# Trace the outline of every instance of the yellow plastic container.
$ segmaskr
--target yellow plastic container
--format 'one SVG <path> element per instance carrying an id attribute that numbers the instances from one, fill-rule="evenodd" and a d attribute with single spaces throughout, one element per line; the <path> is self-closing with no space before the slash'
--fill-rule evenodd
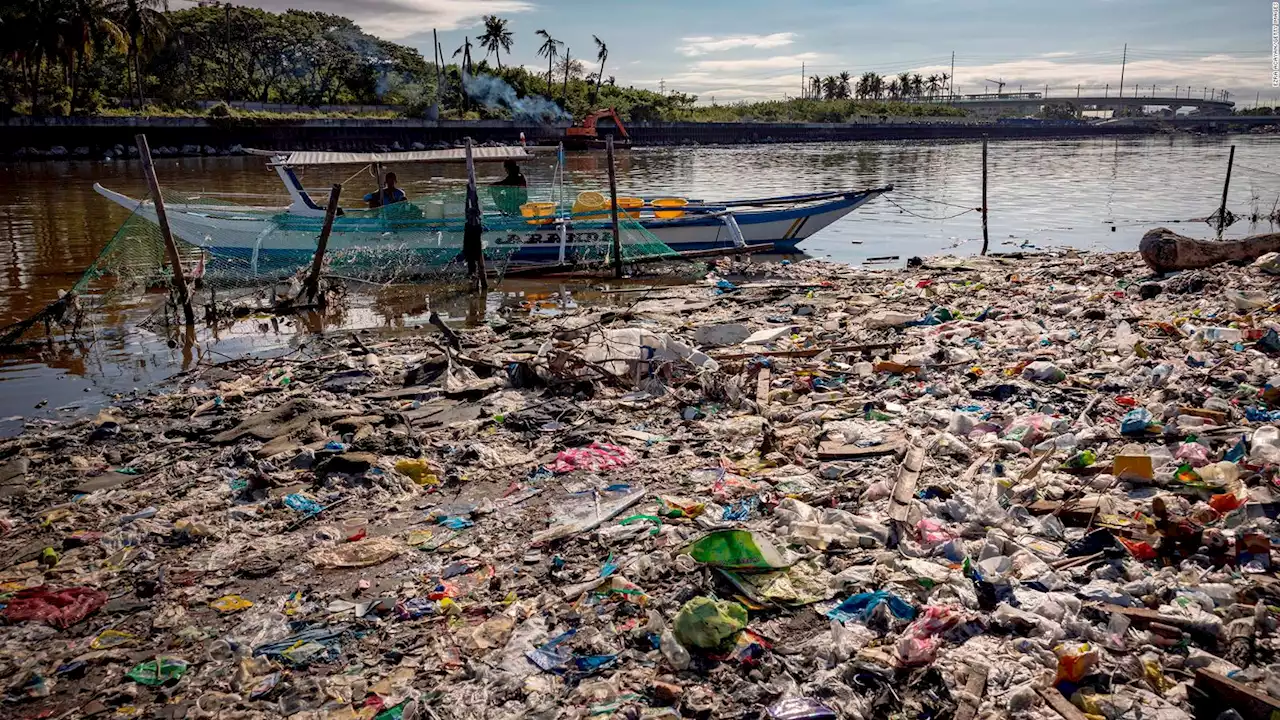
<path id="1" fill-rule="evenodd" d="M 576 217 L 583 219 L 594 219 L 607 217 L 609 208 L 607 200 L 600 192 L 586 191 L 578 195 L 573 205 L 572 212 Z"/>
<path id="2" fill-rule="evenodd" d="M 651 203 L 654 208 L 683 208 L 689 205 L 688 200 L 684 198 L 657 198 Z M 666 210 L 655 210 L 655 217 L 662 219 L 671 219 L 683 217 L 685 214 L 684 210 L 670 209 Z"/>
<path id="3" fill-rule="evenodd" d="M 643 199 L 635 197 L 619 196 L 617 199 L 617 204 L 620 214 L 632 219 L 638 219 L 641 209 L 644 205 Z"/>
<path id="4" fill-rule="evenodd" d="M 527 222 L 531 225 L 541 225 L 553 222 L 556 210 L 556 204 L 548 202 L 529 202 L 520 206 L 522 216 L 526 218 L 531 218 Z"/>

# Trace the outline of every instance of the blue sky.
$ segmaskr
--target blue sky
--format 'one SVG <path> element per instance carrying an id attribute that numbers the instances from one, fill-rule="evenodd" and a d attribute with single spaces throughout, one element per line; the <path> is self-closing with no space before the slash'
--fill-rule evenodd
<path id="1" fill-rule="evenodd" d="M 334 12 L 351 17 L 371 33 L 416 47 L 431 57 L 431 28 L 438 29 L 447 55 L 460 45 L 464 35 L 478 35 L 481 16 L 492 13 L 509 19 L 515 42 L 510 63 L 545 68 L 545 61 L 536 57 L 536 30 L 544 28 L 594 69 L 593 33 L 609 44 L 610 55 L 604 74 L 616 76 L 618 84 L 683 91 L 722 102 L 743 99 L 778 98 L 799 92 L 802 62 L 810 74 L 917 71 L 924 75 L 949 70 L 951 51 L 956 53 L 956 90 L 962 92 L 995 91 L 988 79 L 1005 79 L 1007 92 L 1019 87 L 1073 94 L 1076 85 L 1116 88 L 1120 80 L 1122 47 L 1129 43 L 1129 61 L 1125 70 L 1126 95 L 1138 84 L 1144 93 L 1172 94 L 1174 87 L 1230 89 L 1233 100 L 1252 105 L 1256 93 L 1280 97 L 1270 80 L 1271 3 L 1264 0 L 971 0 L 964 2 L 941 0 L 820 0 L 781 2 L 775 0 L 606 2 L 578 0 L 247 0 L 247 4 L 278 10 L 288 7 Z"/>

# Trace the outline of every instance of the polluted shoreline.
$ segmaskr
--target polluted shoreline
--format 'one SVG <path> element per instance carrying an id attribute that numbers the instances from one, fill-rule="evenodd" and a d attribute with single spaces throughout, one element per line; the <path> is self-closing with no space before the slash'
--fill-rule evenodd
<path id="1" fill-rule="evenodd" d="M 1280 345 L 1275 256 L 1158 276 L 1136 254 L 1066 252 L 1024 257 L 925 258 L 898 269 L 871 270 L 817 260 L 765 262 L 723 257 L 695 284 L 619 289 L 617 306 L 485 318 L 484 324 L 387 335 L 347 333 L 314 337 L 307 354 L 201 364 L 149 395 L 124 398 L 90 418 L 29 424 L 18 437 L 0 441 L 0 619 L 6 717 L 403 718 L 843 718 L 946 717 L 1263 718 L 1280 709 L 1275 554 L 1280 432 Z"/>

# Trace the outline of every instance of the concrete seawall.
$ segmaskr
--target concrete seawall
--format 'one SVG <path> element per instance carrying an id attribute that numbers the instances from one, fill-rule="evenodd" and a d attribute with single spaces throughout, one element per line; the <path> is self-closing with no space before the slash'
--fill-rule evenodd
<path id="1" fill-rule="evenodd" d="M 469 136 L 478 142 L 516 143 L 522 131 L 529 140 L 561 136 L 564 126 L 519 125 L 509 121 L 452 121 L 340 119 L 221 121 L 198 118 L 95 117 L 91 118 L 14 118 L 0 125 L 0 156 L 12 159 L 91 157 L 128 153 L 137 132 L 147 133 L 152 149 L 161 148 L 164 154 L 219 154 L 245 147 L 269 149 L 319 149 L 364 151 L 398 147 L 404 149 L 455 143 Z M 985 134 L 994 139 L 1079 137 L 1144 134 L 1155 128 L 1071 123 L 991 123 L 962 119 L 941 118 L 937 119 L 889 119 L 884 121 L 845 123 L 636 123 L 628 126 L 635 146 L 801 142 L 975 139 Z"/>

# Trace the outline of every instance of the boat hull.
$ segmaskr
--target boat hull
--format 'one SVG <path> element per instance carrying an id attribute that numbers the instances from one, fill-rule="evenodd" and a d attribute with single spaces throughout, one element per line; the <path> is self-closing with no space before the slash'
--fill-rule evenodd
<path id="1" fill-rule="evenodd" d="M 316 219 L 279 212 L 233 207 L 166 205 L 167 217 L 174 236 L 210 252 L 209 271 L 269 276 L 291 273 L 312 260 L 321 223 Z M 339 273 L 342 267 L 395 267 L 396 274 L 429 272 L 460 260 L 460 226 L 449 221 L 387 216 L 357 216 L 337 218 L 328 245 L 329 263 Z M 610 224 L 601 220 L 564 222 L 563 238 L 558 224 L 534 225 L 497 217 L 492 224 L 504 224 L 508 227 L 483 233 L 486 256 L 492 264 L 545 265 L 599 261 L 607 255 L 612 239 Z M 883 189 L 825 195 L 822 200 L 789 207 L 749 207 L 732 210 L 744 245 L 771 245 L 784 252 L 882 193 Z M 733 247 L 737 244 L 722 214 L 692 213 L 677 219 L 642 218 L 639 223 L 655 239 L 678 253 Z M 155 223 L 154 207 L 95 185 L 101 194 Z M 649 241 L 634 230 L 624 230 L 624 246 Z M 624 254 L 645 254 L 644 248 L 624 249 Z"/>

